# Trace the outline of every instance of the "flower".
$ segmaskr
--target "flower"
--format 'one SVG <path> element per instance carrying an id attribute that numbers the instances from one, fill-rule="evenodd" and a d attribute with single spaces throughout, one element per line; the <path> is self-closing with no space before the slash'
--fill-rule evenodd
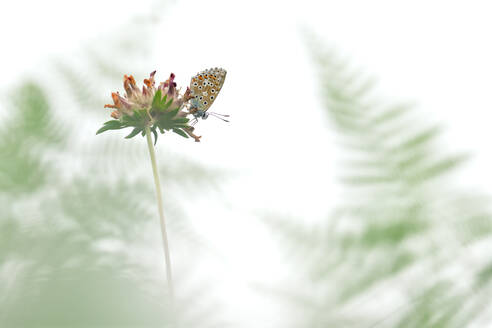
<path id="1" fill-rule="evenodd" d="M 121 129 L 127 127 L 134 127 L 133 131 L 125 138 L 131 138 L 135 136 L 139 133 L 145 135 L 147 127 L 153 133 L 157 142 L 157 130 L 164 134 L 165 130 L 170 130 L 186 138 L 191 137 L 198 143 L 200 140 L 200 136 L 196 136 L 193 132 L 194 128 L 188 124 L 189 120 L 186 116 L 190 114 L 186 109 L 186 105 L 192 97 L 190 89 L 188 87 L 183 95 L 180 94 L 180 90 L 174 81 L 175 76 L 172 72 L 169 78 L 165 82 L 161 82 L 156 89 L 154 77 L 157 71 L 153 71 L 147 79 L 144 79 L 142 89 L 138 88 L 135 80 L 132 75 L 125 75 L 123 81 L 123 85 L 125 92 L 124 97 L 117 92 L 111 93 L 113 104 L 107 104 L 103 107 L 115 109 L 111 114 L 112 120 L 106 122 L 101 129 L 98 130 L 96 134 L 109 130 Z"/>

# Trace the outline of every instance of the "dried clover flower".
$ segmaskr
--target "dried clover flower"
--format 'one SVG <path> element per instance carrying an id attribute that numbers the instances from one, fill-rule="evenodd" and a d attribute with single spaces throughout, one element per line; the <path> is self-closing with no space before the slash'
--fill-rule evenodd
<path id="1" fill-rule="evenodd" d="M 148 79 L 144 79 L 142 89 L 138 88 L 132 75 L 128 76 L 124 76 L 123 84 L 125 91 L 125 95 L 121 96 L 118 92 L 112 94 L 113 104 L 108 104 L 103 107 L 116 109 L 111 114 L 112 120 L 105 122 L 103 126 L 98 130 L 96 134 L 109 130 L 115 130 L 133 126 L 131 133 L 125 137 L 130 139 L 140 133 L 144 136 L 148 128 L 154 134 L 155 142 L 157 141 L 157 129 L 162 133 L 166 131 L 172 131 L 186 138 L 190 135 L 195 141 L 199 142 L 200 136 L 196 136 L 193 132 L 194 128 L 188 124 L 189 120 L 186 116 L 190 114 L 186 109 L 185 106 L 192 97 L 189 87 L 182 96 L 174 81 L 175 75 L 171 73 L 169 79 L 164 82 L 161 82 L 156 89 L 154 78 L 156 71 L 152 71 Z"/>

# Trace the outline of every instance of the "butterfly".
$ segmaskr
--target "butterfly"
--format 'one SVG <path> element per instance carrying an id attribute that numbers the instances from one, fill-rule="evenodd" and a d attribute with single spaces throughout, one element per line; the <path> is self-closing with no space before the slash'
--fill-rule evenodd
<path id="1" fill-rule="evenodd" d="M 206 119 L 211 115 L 227 122 L 230 122 L 222 117 L 229 117 L 229 115 L 220 114 L 212 112 L 207 112 L 207 111 L 215 100 L 223 85 L 227 73 L 224 69 L 215 67 L 217 68 L 212 68 L 201 71 L 191 78 L 190 84 L 191 96 L 191 104 L 189 111 L 194 117 L 192 124 L 193 125 L 197 123 L 199 118 Z"/>

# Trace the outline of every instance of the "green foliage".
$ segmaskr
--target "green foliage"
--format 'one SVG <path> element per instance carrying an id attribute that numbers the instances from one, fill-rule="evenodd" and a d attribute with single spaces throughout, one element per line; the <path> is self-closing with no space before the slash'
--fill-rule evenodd
<path id="1" fill-rule="evenodd" d="M 383 105 L 371 95 L 374 82 L 352 69 L 332 52 L 313 40 L 311 48 L 319 76 L 326 114 L 344 152 L 342 176 L 340 180 L 345 188 L 344 202 L 323 222 L 310 226 L 290 220 L 269 217 L 265 220 L 280 237 L 283 245 L 289 246 L 288 254 L 300 276 L 295 281 L 303 281 L 302 289 L 286 291 L 298 314 L 291 327 L 466 327 L 487 310 L 483 304 L 491 288 L 489 268 L 470 264 L 458 255 L 472 247 L 482 247 L 480 242 L 492 233 L 492 215 L 488 201 L 480 201 L 479 195 L 459 194 L 451 185 L 449 176 L 468 156 L 460 154 L 447 154 L 439 145 L 440 127 L 424 124 L 418 118 L 418 113 L 406 105 Z M 369 303 L 390 298 L 400 300 L 399 304 L 382 303 L 378 308 L 371 307 Z M 463 266 L 468 275 L 456 274 L 450 281 L 446 272 Z M 482 293 L 477 293 L 472 286 L 480 286 Z M 453 288 L 458 284 L 466 287 Z"/>
<path id="2" fill-rule="evenodd" d="M 131 182 L 132 178 L 121 177 L 115 182 L 108 181 L 96 172 L 79 172 L 67 181 L 56 173 L 59 169 L 54 158 L 67 160 L 76 155 L 72 147 L 63 147 L 54 114 L 39 86 L 30 82 L 18 92 L 23 95 L 31 95 L 18 107 L 12 106 L 13 113 L 44 111 L 38 120 L 45 125 L 28 130 L 25 138 L 4 138 L 0 143 L 4 150 L 8 147 L 20 149 L 26 148 L 24 152 L 13 152 L 18 156 L 5 156 L 2 160 L 3 168 L 13 170 L 2 180 L 2 196 L 0 200 L 0 278 L 0 325 L 7 327 L 81 327 L 110 326 L 169 327 L 179 321 L 183 327 L 195 327 L 198 320 L 203 327 L 223 326 L 217 316 L 206 315 L 201 304 L 194 303 L 191 296 L 184 294 L 178 298 L 176 306 L 184 310 L 169 313 L 163 267 L 156 280 L 154 270 L 134 255 L 140 249 L 156 249 L 157 256 L 162 256 L 159 239 L 155 244 L 146 239 L 149 229 L 154 232 L 157 221 L 152 184 Z M 177 189 L 170 187 L 168 193 L 166 208 L 170 217 L 179 217 L 179 220 L 171 220 L 169 228 L 173 238 L 173 248 L 177 255 L 182 247 L 193 247 L 195 255 L 204 249 L 198 236 L 175 203 L 173 192 Z M 32 115 L 13 115 L 5 130 L 32 124 Z M 57 151 L 56 156 L 44 159 L 38 156 L 44 152 Z M 109 163 L 113 159 L 110 154 L 95 153 Z M 164 172 L 164 176 L 179 180 L 179 174 Z M 186 287 L 186 282 L 180 279 L 177 286 L 182 292 Z M 205 175 L 194 182 L 200 183 L 201 179 L 213 179 L 213 175 Z M 19 170 L 19 179 L 13 180 L 15 169 Z M 21 164 L 32 157 L 32 166 Z M 114 246 L 108 250 L 99 245 L 109 244 Z M 187 168 L 182 159 L 176 159 Z M 147 290 L 159 291 L 151 294 Z M 206 292 L 202 300 L 208 297 Z"/>
<path id="3" fill-rule="evenodd" d="M 205 284 L 192 282 L 185 272 L 195 272 L 194 257 L 202 258 L 207 247 L 186 216 L 182 194 L 186 195 L 186 201 L 193 198 L 195 189 L 203 191 L 216 183 L 218 174 L 177 155 L 159 170 L 166 183 L 166 210 L 174 255 L 188 252 L 186 257 L 175 257 L 178 294 L 175 311 L 169 311 L 161 247 L 158 232 L 158 220 L 149 164 L 138 151 L 146 147 L 116 142 L 110 138 L 96 142 L 88 136 L 80 135 L 80 127 L 93 121 L 95 113 L 99 114 L 103 103 L 80 73 L 95 69 L 100 73 L 92 75 L 91 80 L 103 81 L 118 72 L 114 58 L 108 61 L 98 57 L 98 65 L 56 67 L 64 83 L 56 84 L 62 90 L 49 95 L 38 83 L 30 81 L 18 85 L 8 99 L 8 113 L 0 130 L 0 327 L 172 327 L 178 321 L 181 327 L 224 327 L 220 314 L 220 306 L 210 297 Z M 72 106 L 63 109 L 63 115 L 59 115 L 56 106 L 67 95 Z M 172 117 L 165 112 L 178 128 L 187 123 L 181 118 Z M 102 126 L 111 129 L 121 127 L 116 120 Z M 133 117 L 127 117 L 123 124 L 133 124 Z M 98 111 L 91 111 L 93 103 L 99 103 Z M 146 113 L 139 111 L 135 116 L 143 118 Z M 152 261 L 141 259 L 151 253 Z M 65 92 L 62 87 L 68 87 L 73 92 Z M 194 276 L 193 281 L 200 281 L 200 277 Z"/>
<path id="4" fill-rule="evenodd" d="M 173 129 L 173 133 L 174 132 L 180 135 L 185 138 L 188 138 L 188 136 L 183 130 L 177 129 Z"/>
<path id="5" fill-rule="evenodd" d="M 157 128 L 162 133 L 171 130 L 181 136 L 188 138 L 188 136 L 184 131 L 184 129 L 191 128 L 187 125 L 189 118 L 177 116 L 180 108 L 170 108 L 173 102 L 172 98 L 167 101 L 167 94 L 162 97 L 162 93 L 160 89 L 155 93 L 150 109 L 137 109 L 133 110 L 133 115 L 123 114 L 121 118 L 112 120 L 105 122 L 101 128 L 95 133 L 98 134 L 110 130 L 116 130 L 130 127 L 134 127 L 131 133 L 124 138 L 130 139 L 142 132 L 142 136 L 145 136 L 145 128 L 149 126 L 154 135 L 155 143 L 157 142 Z"/>
<path id="6" fill-rule="evenodd" d="M 101 128 L 95 133 L 98 134 L 99 134 L 108 130 L 112 130 L 123 129 L 121 128 L 128 127 L 118 120 L 111 120 L 104 123 L 102 128 Z"/>
<path id="7" fill-rule="evenodd" d="M 10 114 L 0 133 L 0 191 L 11 193 L 34 191 L 42 185 L 48 177 L 49 172 L 41 152 L 45 147 L 49 149 L 60 146 L 61 142 L 62 129 L 52 116 L 45 93 L 39 85 L 31 81 L 26 81 L 20 85 L 10 98 L 9 110 Z"/>
<path id="8" fill-rule="evenodd" d="M 169 108 L 173 101 L 171 98 L 168 102 L 167 99 L 167 94 L 162 97 L 162 92 L 159 88 L 155 94 L 154 98 L 153 99 L 151 111 L 152 110 L 156 112 L 164 112 L 169 109 Z"/>

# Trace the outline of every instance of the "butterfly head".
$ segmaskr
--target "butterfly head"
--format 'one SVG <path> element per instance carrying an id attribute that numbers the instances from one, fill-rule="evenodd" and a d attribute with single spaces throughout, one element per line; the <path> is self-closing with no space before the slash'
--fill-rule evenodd
<path id="1" fill-rule="evenodd" d="M 206 112 L 206 111 L 198 109 L 193 115 L 194 115 L 194 117 L 198 119 L 198 118 L 207 119 L 209 115 L 210 114 Z"/>

